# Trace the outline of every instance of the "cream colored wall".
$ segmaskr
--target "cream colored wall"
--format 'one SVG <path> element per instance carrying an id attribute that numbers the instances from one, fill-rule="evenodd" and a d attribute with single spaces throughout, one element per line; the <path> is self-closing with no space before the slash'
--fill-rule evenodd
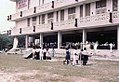
<path id="1" fill-rule="evenodd" d="M 103 25 L 108 24 L 108 20 L 110 19 L 106 19 L 106 21 L 100 21 L 96 22 L 94 21 L 87 23 L 85 23 L 85 20 L 83 23 L 79 23 L 79 25 L 82 29 L 82 27 L 87 27 L 99 25 Z M 70 22 L 73 24 L 67 25 L 60 25 L 60 23 L 58 24 L 56 23 L 56 26 L 54 26 L 55 29 L 53 30 L 63 30 L 64 28 L 67 29 L 69 28 L 65 28 L 65 27 L 69 27 L 70 29 L 73 28 L 74 28 L 74 22 Z M 51 31 L 50 26 L 47 26 L 47 25 L 45 27 L 48 27 L 44 29 L 45 28 L 41 29 L 43 28 L 40 28 L 44 26 L 40 26 L 39 25 L 39 18 L 37 14 L 37 22 L 36 26 L 37 24 L 36 28 L 37 27 L 39 32 L 44 32 Z M 27 28 L 27 19 L 23 20 L 21 20 L 16 22 L 16 28 Z M 91 7 L 90 11 L 91 10 L 90 14 L 92 17 L 92 11 L 94 16 L 96 15 L 96 3 L 94 2 L 92 3 L 91 4 L 90 9 Z M 68 21 L 68 8 L 66 9 L 64 9 L 64 21 L 65 19 L 64 23 Z M 79 20 L 80 16 L 80 6 L 79 4 L 76 8 L 76 18 L 78 18 Z M 111 1 L 113 0 L 107 0 L 107 10 L 111 10 L 112 12 L 112 5 L 111 7 L 112 2 Z M 83 17 L 85 17 L 85 3 L 83 6 L 84 11 L 83 12 Z M 56 22 L 56 11 L 54 13 L 54 22 Z M 45 23 L 47 24 L 47 20 L 48 22 L 47 18 L 47 14 L 46 12 L 45 19 Z M 33 2 L 35 3 L 32 3 L 32 7 L 34 5 L 38 5 L 38 2 L 37 1 L 39 0 L 36 1 L 37 3 Z M 32 17 L 30 20 L 30 25 L 32 28 Z M 59 10 L 59 21 L 60 19 L 60 8 Z M 26 31 L 23 33 L 27 32 L 27 29 Z M 29 31 L 30 32 L 32 33 L 32 31 Z M 32 1 L 34 0 L 30 0 Z M 93 23 L 94 22 L 96 23 Z"/>
<path id="2" fill-rule="evenodd" d="M 26 20 L 17 21 L 16 23 L 16 27 L 19 28 L 27 28 L 27 20 L 25 19 Z"/>

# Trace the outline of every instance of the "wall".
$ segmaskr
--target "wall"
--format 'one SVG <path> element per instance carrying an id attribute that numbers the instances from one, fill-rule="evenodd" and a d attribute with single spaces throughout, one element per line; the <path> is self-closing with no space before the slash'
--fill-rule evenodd
<path id="1" fill-rule="evenodd" d="M 25 19 L 26 20 L 21 20 L 16 22 L 16 27 L 19 28 L 26 28 L 27 26 L 27 20 Z"/>
<path id="2" fill-rule="evenodd" d="M 25 20 L 23 20 L 16 22 L 16 27 L 19 28 L 23 28 L 27 27 L 27 19 Z M 94 1 L 92 4 L 91 2 L 90 9 L 91 7 L 90 11 L 91 9 L 90 14 L 91 16 L 96 14 L 96 4 Z M 111 7 L 112 2 L 111 1 L 113 0 L 107 0 L 107 10 L 112 10 L 112 5 Z M 76 9 L 76 18 L 80 18 L 80 6 L 77 6 Z M 65 19 L 67 23 L 68 17 L 68 9 L 64 9 L 64 21 Z M 40 4 L 39 3 L 38 1 L 40 0 L 36 0 L 34 3 L 34 0 L 31 0 L 31 3 L 33 3 L 29 5 L 32 5 L 29 7 L 33 7 L 34 4 L 36 6 Z M 85 22 L 83 23 L 79 26 L 89 27 L 87 26 L 90 25 L 89 26 L 93 24 L 92 21 L 90 24 L 90 22 L 86 24 L 89 24 L 87 25 L 85 25 L 86 23 Z M 85 17 L 85 3 L 83 6 L 83 17 Z M 54 22 L 56 22 L 56 10 L 54 13 Z M 47 14 L 46 12 L 45 19 L 45 21 L 46 25 L 48 20 L 47 19 Z M 35 25 L 39 25 L 39 16 L 37 16 L 37 24 Z M 104 23 L 108 23 L 108 18 L 107 21 L 103 22 L 105 21 L 101 21 L 102 25 Z M 32 26 L 32 17 L 30 20 L 30 26 Z M 60 19 L 60 9 L 59 11 L 59 21 Z M 70 27 L 74 25 L 73 24 L 69 27 L 72 28 L 74 27 Z M 56 29 L 60 30 L 60 28 L 58 28 Z M 46 2 L 44 3 L 49 3 L 47 2 Z M 59 25 L 60 27 L 62 26 L 60 25 Z M 24 9 L 26 8 L 25 6 Z M 93 11 L 93 15 L 92 13 Z M 98 21 L 97 23 L 99 23 Z M 64 26 L 65 28 L 65 25 Z"/>

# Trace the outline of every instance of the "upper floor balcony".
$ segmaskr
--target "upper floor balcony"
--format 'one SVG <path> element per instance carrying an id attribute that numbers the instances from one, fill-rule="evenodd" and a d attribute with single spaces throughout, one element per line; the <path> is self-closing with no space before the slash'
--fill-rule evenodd
<path id="1" fill-rule="evenodd" d="M 48 12 L 53 11 L 59 10 L 61 7 L 63 9 L 76 5 L 74 6 L 79 5 L 89 2 L 91 3 L 92 2 L 99 1 L 97 0 L 56 0 L 51 2 L 50 2 L 36 7 L 32 8 L 22 11 L 16 13 L 12 15 L 10 15 L 11 17 L 12 18 L 8 20 L 10 20 L 15 21 L 29 17 L 33 17 L 32 16 L 42 13 L 40 14 Z"/>
<path id="2" fill-rule="evenodd" d="M 39 33 L 52 32 L 63 31 L 67 30 L 65 31 L 70 30 L 75 30 L 87 28 L 87 29 L 92 28 L 97 28 L 107 26 L 118 25 L 119 23 L 119 11 L 116 11 L 112 13 L 107 13 L 99 14 L 94 16 L 90 16 L 79 18 L 68 20 L 63 21 L 59 22 L 54 22 L 50 24 L 51 23 L 47 24 L 43 24 L 27 27 L 23 27 L 19 28 L 21 27 L 17 28 L 17 27 L 11 30 L 11 35 L 23 35 L 30 34 Z"/>

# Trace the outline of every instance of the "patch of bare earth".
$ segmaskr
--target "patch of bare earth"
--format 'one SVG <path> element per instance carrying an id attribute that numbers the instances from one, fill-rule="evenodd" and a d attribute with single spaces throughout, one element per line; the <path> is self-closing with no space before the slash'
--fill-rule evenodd
<path id="1" fill-rule="evenodd" d="M 0 71 L 0 82 L 99 82 L 97 81 L 96 81 L 85 78 L 78 77 L 72 76 L 65 77 L 57 74 L 52 74 L 49 72 L 44 73 L 37 70 L 31 70 L 33 71 L 30 70 L 28 71 L 21 72 L 17 72 L 9 73 L 11 72 L 7 73 L 9 72 Z"/>

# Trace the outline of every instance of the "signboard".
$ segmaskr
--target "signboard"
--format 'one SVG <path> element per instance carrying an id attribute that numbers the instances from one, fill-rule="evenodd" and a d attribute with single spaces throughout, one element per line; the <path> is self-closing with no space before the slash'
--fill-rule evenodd
<path id="1" fill-rule="evenodd" d="M 19 9 L 23 8 L 27 6 L 27 0 L 20 0 L 16 3 L 17 5 L 17 9 Z"/>

